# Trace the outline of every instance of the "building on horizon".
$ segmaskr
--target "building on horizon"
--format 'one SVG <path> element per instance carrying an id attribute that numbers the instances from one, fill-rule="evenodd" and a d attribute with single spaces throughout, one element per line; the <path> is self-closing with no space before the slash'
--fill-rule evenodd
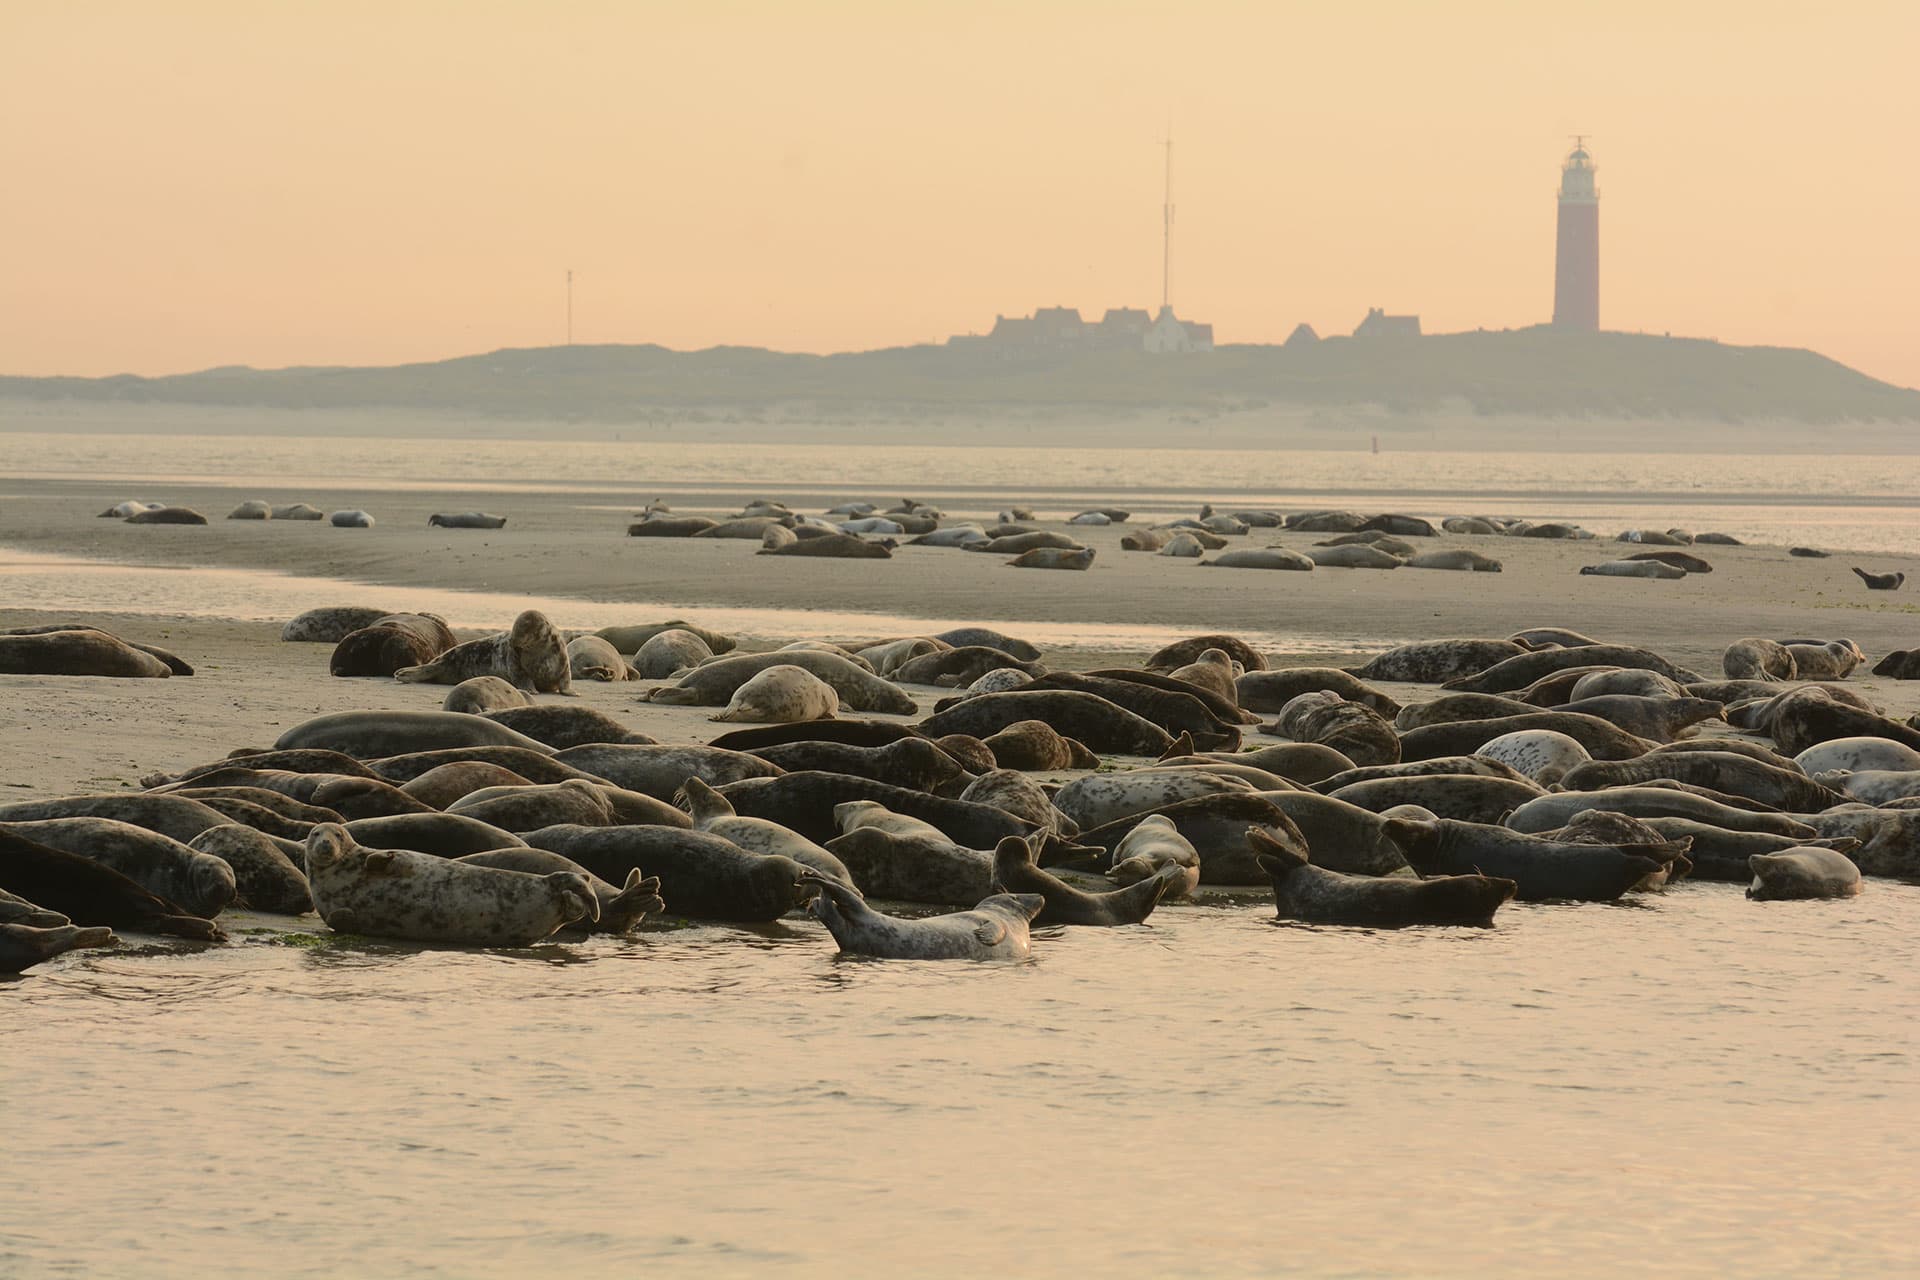
<path id="1" fill-rule="evenodd" d="M 1381 307 L 1369 308 L 1366 315 L 1353 332 L 1352 337 L 1360 339 L 1413 338 L 1421 337 L 1421 327 L 1418 315 L 1387 315 Z"/>
<path id="2" fill-rule="evenodd" d="M 1581 137 L 1564 162 L 1558 198 L 1554 307 L 1552 322 L 1554 327 L 1585 332 L 1599 331 L 1598 218 L 1598 195 L 1592 158 Z"/>
<path id="3" fill-rule="evenodd" d="M 1109 308 L 1098 322 L 1088 323 L 1074 307 L 1040 307 L 1029 317 L 996 316 L 995 324 L 987 334 L 955 335 L 946 340 L 949 347 L 983 347 L 1008 355 L 1048 351 L 1130 350 L 1160 354 L 1213 350 L 1212 325 L 1179 320 L 1169 306 L 1163 306 L 1156 317 L 1144 309 L 1127 307 Z"/>

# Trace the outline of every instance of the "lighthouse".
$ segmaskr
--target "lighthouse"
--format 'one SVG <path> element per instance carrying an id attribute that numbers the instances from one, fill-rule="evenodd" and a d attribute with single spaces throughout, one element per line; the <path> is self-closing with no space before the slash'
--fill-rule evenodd
<path id="1" fill-rule="evenodd" d="M 1581 138 L 1576 138 L 1576 146 L 1564 161 L 1558 199 L 1557 240 L 1553 324 L 1558 328 L 1594 333 L 1599 330 L 1598 233 L 1598 198 L 1593 161 Z"/>

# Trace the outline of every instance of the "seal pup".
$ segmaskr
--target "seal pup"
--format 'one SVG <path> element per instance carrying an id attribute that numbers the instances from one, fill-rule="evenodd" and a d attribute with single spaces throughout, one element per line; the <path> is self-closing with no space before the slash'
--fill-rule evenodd
<path id="1" fill-rule="evenodd" d="M 600 907 L 597 921 L 582 917 L 563 928 L 603 934 L 626 934 L 635 928 L 649 915 L 657 915 L 666 907 L 659 894 L 660 882 L 657 877 L 643 877 L 637 867 L 630 871 L 623 885 L 615 886 L 562 855 L 528 847 L 486 851 L 462 856 L 455 861 L 465 864 L 543 876 L 559 873 L 578 874 L 586 879 Z"/>
<path id="2" fill-rule="evenodd" d="M 429 517 L 428 526 L 455 529 L 475 529 L 496 530 L 504 527 L 508 518 L 475 511 L 460 513 L 434 513 Z"/>
<path id="3" fill-rule="evenodd" d="M 725 709 L 708 719 L 721 722 L 777 722 L 784 723 L 832 718 L 839 710 L 839 698 L 834 688 L 799 666 L 777 665 L 759 671 L 736 689 Z"/>
<path id="4" fill-rule="evenodd" d="M 785 856 L 815 871 L 849 883 L 854 883 L 848 868 L 834 853 L 784 826 L 769 819 L 739 816 L 726 798 L 698 778 L 689 778 L 685 784 L 684 796 L 694 829 L 728 840 L 744 849 L 765 855 Z"/>
<path id="5" fill-rule="evenodd" d="M 1037 894 L 1046 904 L 1033 920 L 1034 924 L 1109 927 L 1141 923 L 1152 913 L 1174 879 L 1181 877 L 1181 868 L 1170 867 L 1120 889 L 1096 894 L 1077 889 L 1037 866 L 1035 849 L 1028 840 L 1008 836 L 995 847 L 993 861 L 996 892 Z"/>
<path id="6" fill-rule="evenodd" d="M 281 637 L 282 642 L 310 642 L 336 644 L 350 634 L 362 629 L 391 614 L 387 609 L 359 606 L 338 606 L 307 610 L 290 619 L 283 627 Z"/>
<path id="7" fill-rule="evenodd" d="M 334 511 L 328 517 L 328 521 L 335 528 L 358 528 L 365 529 L 374 527 L 375 519 L 367 511 L 356 509 Z"/>
<path id="8" fill-rule="evenodd" d="M 409 850 L 377 850 L 360 847 L 344 827 L 328 824 L 316 827 L 306 843 L 306 860 L 317 913 L 336 932 L 475 946 L 518 947 L 536 943 L 576 920 L 599 921 L 600 904 L 586 875 L 568 872 L 541 875 L 471 865 Z"/>
<path id="9" fill-rule="evenodd" d="M 1858 567 L 1853 567 L 1851 571 L 1858 576 L 1869 590 L 1886 591 L 1899 589 L 1904 582 L 1905 576 L 1903 572 L 1880 574 L 1871 573 Z"/>
<path id="10" fill-rule="evenodd" d="M 42 927 L 13 923 L 0 923 L 0 973 L 15 974 L 76 949 L 106 947 L 117 941 L 109 927 L 83 927 L 70 924 Z"/>
<path id="11" fill-rule="evenodd" d="M 470 678 L 454 686 L 443 700 L 442 709 L 449 712 L 480 714 L 507 708 L 533 705 L 533 699 L 521 690 L 500 677 L 490 675 Z"/>
<path id="12" fill-rule="evenodd" d="M 1043 898 L 1033 894 L 1000 894 L 984 899 L 973 910 L 909 921 L 873 911 L 857 890 L 811 871 L 802 875 L 802 884 L 816 890 L 808 911 L 829 929 L 842 954 L 893 959 L 1023 959 L 1030 955 L 1029 923 L 1046 906 Z"/>
<path id="13" fill-rule="evenodd" d="M 1304 855 L 1256 828 L 1246 836 L 1256 851 L 1260 868 L 1270 878 L 1278 917 L 1310 923 L 1375 927 L 1402 927 L 1420 925 L 1491 927 L 1498 908 L 1513 897 L 1517 886 L 1512 881 L 1473 874 L 1423 880 L 1354 876 L 1313 866 Z"/>
<path id="14" fill-rule="evenodd" d="M 1199 854 L 1190 841 L 1181 835 L 1171 819 L 1161 813 L 1147 816 L 1112 848 L 1106 877 L 1121 886 L 1131 885 L 1162 875 L 1166 876 L 1162 900 L 1189 899 L 1200 883 L 1201 871 Z"/>
<path id="15" fill-rule="evenodd" d="M 544 614 L 532 609 L 521 613 L 507 632 L 455 646 L 428 663 L 400 669 L 393 674 L 397 682 L 455 684 L 478 675 L 496 675 L 529 692 L 572 694 L 568 654 L 554 627 Z"/>
<path id="16" fill-rule="evenodd" d="M 1775 853 L 1758 853 L 1749 856 L 1749 867 L 1755 876 L 1745 895 L 1753 900 L 1825 899 L 1855 896 L 1861 892 L 1862 884 L 1859 867 L 1843 853 L 1824 848 L 1802 847 Z"/>
<path id="17" fill-rule="evenodd" d="M 0 825 L 0 888 L 83 926 L 103 925 L 122 930 L 170 935 L 201 941 L 221 941 L 225 936 L 216 924 L 156 895 L 118 871 L 102 863 L 26 838 Z"/>

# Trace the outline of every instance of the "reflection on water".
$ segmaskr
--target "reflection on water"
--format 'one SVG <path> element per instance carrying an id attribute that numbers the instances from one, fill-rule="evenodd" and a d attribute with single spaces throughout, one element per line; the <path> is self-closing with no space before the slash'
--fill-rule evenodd
<path id="1" fill-rule="evenodd" d="M 511 1276 L 531 1271 L 732 1275 L 747 1264 L 781 1275 L 952 1274 L 1898 1274 L 1920 1263 L 1910 1218 L 1920 1080 L 1913 1060 L 1920 889 L 1876 881 L 1852 903 L 1749 904 L 1734 886 L 1684 886 L 1636 908 L 1510 906 L 1495 930 L 1363 931 L 1273 925 L 1269 906 L 1166 908 L 1143 928 L 1046 930 L 1028 966 L 839 961 L 823 929 L 799 916 L 765 932 L 706 927 L 510 952 L 243 944 L 139 960 L 82 952 L 0 992 L 0 1090 L 13 1157 L 0 1196 L 0 1274 Z"/>
<path id="2" fill-rule="evenodd" d="M 1151 651 L 1188 635 L 1180 628 L 1078 621 L 1002 621 L 811 609 L 797 610 L 724 607 L 668 602 L 598 601 L 589 599 L 387 586 L 252 570 L 175 566 L 134 566 L 0 547 L 0 596 L 11 609 L 282 622 L 308 609 L 343 604 L 437 613 L 455 627 L 503 628 L 523 609 L 540 609 L 562 628 L 592 628 L 684 618 L 747 640 L 849 639 L 938 632 L 961 626 L 1001 626 L 1045 648 Z M 1250 643 L 1304 653 L 1345 651 L 1339 643 L 1292 633 L 1242 631 Z"/>

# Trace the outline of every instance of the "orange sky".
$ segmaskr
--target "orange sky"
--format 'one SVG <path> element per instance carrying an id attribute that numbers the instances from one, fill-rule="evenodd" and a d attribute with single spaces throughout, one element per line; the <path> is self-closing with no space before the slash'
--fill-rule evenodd
<path id="1" fill-rule="evenodd" d="M 222 364 L 385 363 L 563 340 L 565 269 L 576 270 L 576 340 L 837 350 L 933 340 L 1045 304 L 1153 306 L 1159 295 L 1161 137 L 1171 110 L 1176 141 L 1174 303 L 1227 341 L 1281 341 L 1298 321 L 1344 333 L 1372 305 L 1419 313 L 1428 331 L 1527 325 L 1550 315 L 1557 165 L 1575 131 L 1591 133 L 1601 183 L 1603 325 L 1814 348 L 1903 385 L 1920 385 L 1920 165 L 1915 162 L 1920 3 L 1500 0 L 1280 3 L 889 2 L 431 3 L 0 0 L 0 373 L 162 373 Z"/>

